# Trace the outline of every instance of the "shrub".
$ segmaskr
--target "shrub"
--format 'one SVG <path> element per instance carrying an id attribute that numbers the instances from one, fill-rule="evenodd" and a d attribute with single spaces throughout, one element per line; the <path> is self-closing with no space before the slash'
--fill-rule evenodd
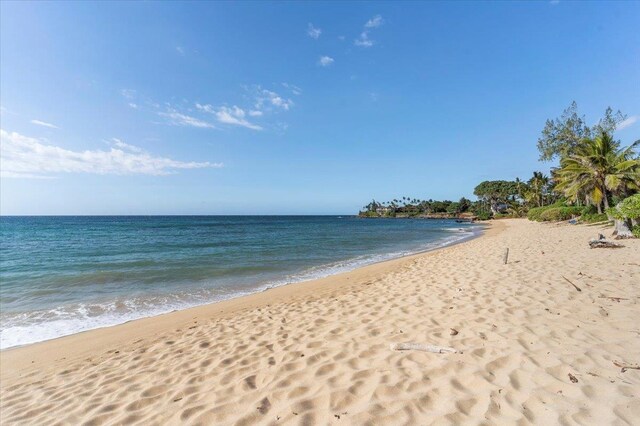
<path id="1" fill-rule="evenodd" d="M 618 205 L 607 210 L 607 213 L 613 217 L 620 220 L 629 219 L 636 219 L 640 218 L 640 194 L 637 194 L 626 198 L 618 204 Z"/>
<path id="2" fill-rule="evenodd" d="M 478 213 L 477 211 L 476 218 L 479 220 L 487 220 L 491 219 L 491 213 L 490 213 L 486 211 L 479 211 Z"/>
<path id="3" fill-rule="evenodd" d="M 532 221 L 540 221 L 540 215 L 545 211 L 552 207 L 549 206 L 544 206 L 546 207 L 540 207 L 532 208 L 528 211 L 527 216 L 528 219 Z"/>
<path id="4" fill-rule="evenodd" d="M 606 221 L 609 219 L 605 213 L 600 214 L 596 213 L 583 213 L 580 218 L 582 222 L 583 221 L 589 223 L 594 223 Z"/>
<path id="5" fill-rule="evenodd" d="M 378 213 L 374 211 L 365 211 L 363 212 L 359 212 L 359 217 L 374 218 L 379 217 Z"/>
<path id="6" fill-rule="evenodd" d="M 582 213 L 583 217 L 585 215 L 590 215 L 597 214 L 597 210 L 596 206 L 592 205 L 588 205 L 583 208 Z"/>
<path id="7" fill-rule="evenodd" d="M 639 225 L 635 225 L 632 229 L 632 233 L 636 238 L 640 238 L 640 223 Z"/>
<path id="8" fill-rule="evenodd" d="M 514 217 L 511 214 L 507 213 L 497 213 L 493 215 L 494 220 L 495 219 L 508 218 Z"/>
<path id="9" fill-rule="evenodd" d="M 527 219 L 534 221 L 559 221 L 571 219 L 572 217 L 581 215 L 583 211 L 583 207 L 567 206 L 562 201 L 558 201 L 553 204 L 548 206 L 538 207 L 530 209 L 527 214 Z"/>
<path id="10" fill-rule="evenodd" d="M 551 207 L 540 214 L 539 220 L 544 221 L 561 221 L 571 219 L 572 217 L 580 215 L 582 209 L 578 207 Z"/>

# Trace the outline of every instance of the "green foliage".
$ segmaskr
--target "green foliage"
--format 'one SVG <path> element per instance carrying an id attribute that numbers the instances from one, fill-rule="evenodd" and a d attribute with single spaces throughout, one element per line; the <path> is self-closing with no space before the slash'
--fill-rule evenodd
<path id="1" fill-rule="evenodd" d="M 485 210 L 481 210 L 476 213 L 476 218 L 479 220 L 487 220 L 491 219 L 492 216 L 491 213 Z"/>
<path id="2" fill-rule="evenodd" d="M 541 221 L 540 217 L 542 214 L 544 212 L 550 208 L 552 208 L 552 206 L 546 206 L 544 207 L 538 207 L 529 209 L 527 213 L 527 218 L 532 221 Z"/>
<path id="3" fill-rule="evenodd" d="M 511 213 L 497 213 L 493 215 L 493 219 L 512 218 L 517 218 L 518 216 Z"/>
<path id="4" fill-rule="evenodd" d="M 368 211 L 363 211 L 359 213 L 359 216 L 362 217 L 379 217 L 378 213 L 374 211 L 366 210 Z"/>
<path id="5" fill-rule="evenodd" d="M 513 181 L 496 180 L 498 181 L 484 181 L 475 187 L 474 191 L 474 195 L 478 196 L 479 198 L 491 201 L 505 201 L 510 197 L 518 195 L 518 184 Z"/>
<path id="6" fill-rule="evenodd" d="M 527 218 L 532 221 L 558 221 L 567 220 L 582 214 L 583 208 L 574 206 L 566 206 L 561 204 L 561 201 L 549 206 L 539 207 L 530 209 L 527 214 Z"/>
<path id="7" fill-rule="evenodd" d="M 584 213 L 580 216 L 580 220 L 587 223 L 596 223 L 601 222 L 608 221 L 608 217 L 605 213 L 600 214 L 596 213 Z"/>
<path id="8" fill-rule="evenodd" d="M 640 238 L 640 225 L 634 225 L 632 229 L 632 233 L 636 238 Z"/>
<path id="9" fill-rule="evenodd" d="M 611 208 L 606 212 L 613 217 L 620 220 L 631 219 L 636 219 L 640 218 L 640 194 L 637 194 L 624 199 L 615 207 Z"/>
<path id="10" fill-rule="evenodd" d="M 466 197 L 461 197 L 458 203 L 459 205 L 459 212 L 463 213 L 469 210 L 471 206 L 471 202 L 470 200 L 465 198 Z"/>
<path id="11" fill-rule="evenodd" d="M 562 114 L 559 118 L 547 120 L 541 135 L 537 143 L 541 161 L 550 161 L 556 158 L 563 158 L 574 154 L 583 139 L 587 138 L 591 138 L 594 134 L 605 133 L 612 135 L 619 123 L 628 117 L 619 111 L 614 113 L 610 107 L 606 110 L 603 118 L 601 118 L 597 124 L 591 128 L 587 125 L 584 116 L 579 116 L 577 104 L 575 100 Z"/>
<path id="12" fill-rule="evenodd" d="M 575 202 L 585 199 L 589 202 L 598 206 L 602 203 L 607 208 L 612 195 L 627 194 L 640 188 L 640 161 L 637 157 L 634 150 L 639 141 L 624 149 L 620 148 L 620 143 L 616 141 L 608 134 L 603 132 L 592 139 L 584 139 L 576 149 L 574 154 L 561 159 L 560 168 L 556 170 L 555 175 L 557 182 L 556 189 Z"/>
<path id="13" fill-rule="evenodd" d="M 452 202 L 447 208 L 447 213 L 453 214 L 457 214 L 461 212 L 460 207 L 460 203 L 456 202 Z"/>
<path id="14" fill-rule="evenodd" d="M 552 207 L 547 209 L 540 214 L 540 221 L 561 221 L 568 220 L 572 218 L 581 214 L 582 209 L 578 207 Z"/>

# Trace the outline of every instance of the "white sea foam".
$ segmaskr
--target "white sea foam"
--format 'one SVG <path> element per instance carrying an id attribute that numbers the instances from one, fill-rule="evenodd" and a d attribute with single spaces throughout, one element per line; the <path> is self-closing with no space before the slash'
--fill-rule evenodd
<path id="1" fill-rule="evenodd" d="M 98 303 L 88 304 L 83 303 L 57 307 L 53 309 L 10 315 L 3 315 L 2 326 L 0 333 L 0 348 L 4 349 L 52 339 L 94 329 L 112 326 L 138 319 L 159 315 L 200 305 L 229 299 L 292 283 L 312 280 L 350 271 L 360 267 L 388 260 L 439 248 L 469 239 L 478 234 L 480 227 L 467 227 L 465 228 L 447 228 L 451 235 L 409 250 L 359 256 L 327 264 L 311 267 L 299 273 L 286 276 L 280 279 L 259 283 L 241 290 L 225 288 L 201 289 L 183 293 L 148 296 L 138 296 Z"/>

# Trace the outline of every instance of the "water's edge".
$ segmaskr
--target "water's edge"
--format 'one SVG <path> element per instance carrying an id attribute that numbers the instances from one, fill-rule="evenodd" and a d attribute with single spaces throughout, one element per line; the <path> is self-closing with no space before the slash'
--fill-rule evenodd
<path id="1" fill-rule="evenodd" d="M 150 313 L 140 312 L 140 315 L 118 320 L 60 334 L 56 336 L 32 341 L 27 343 L 7 346 L 0 348 L 2 352 L 32 345 L 94 330 L 108 328 L 144 319 L 193 308 L 212 305 L 226 301 L 244 297 L 271 289 L 304 282 L 308 282 L 357 270 L 371 265 L 383 263 L 407 257 L 435 251 L 470 241 L 483 235 L 487 228 L 479 224 L 479 226 L 471 231 L 471 235 L 467 235 L 455 240 L 446 241 L 424 249 L 399 253 L 391 253 L 388 257 L 378 260 L 373 259 L 323 274 L 323 273 L 309 277 L 302 276 L 296 280 L 282 280 L 254 287 L 249 291 L 240 291 L 211 300 L 205 300 L 200 303 L 194 303 L 177 308 L 169 306 Z"/>

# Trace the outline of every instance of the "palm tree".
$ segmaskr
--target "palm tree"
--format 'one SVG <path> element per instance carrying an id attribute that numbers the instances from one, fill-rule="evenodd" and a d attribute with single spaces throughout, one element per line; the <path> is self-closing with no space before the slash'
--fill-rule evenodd
<path id="1" fill-rule="evenodd" d="M 532 198 L 534 199 L 538 207 L 544 206 L 544 198 L 547 187 L 549 183 L 549 177 L 538 171 L 534 171 L 533 176 L 528 182 L 528 183 Z"/>
<path id="2" fill-rule="evenodd" d="M 587 201 L 597 205 L 598 213 L 602 213 L 602 204 L 606 211 L 609 207 L 609 199 L 611 195 L 626 195 L 640 189 L 640 159 L 636 155 L 634 149 L 640 142 L 638 141 L 624 149 L 619 148 L 619 144 L 607 133 L 603 132 L 594 139 L 584 139 L 577 149 L 575 154 L 563 158 L 556 173 L 558 183 L 555 188 L 573 201 L 578 201 L 583 196 Z"/>

